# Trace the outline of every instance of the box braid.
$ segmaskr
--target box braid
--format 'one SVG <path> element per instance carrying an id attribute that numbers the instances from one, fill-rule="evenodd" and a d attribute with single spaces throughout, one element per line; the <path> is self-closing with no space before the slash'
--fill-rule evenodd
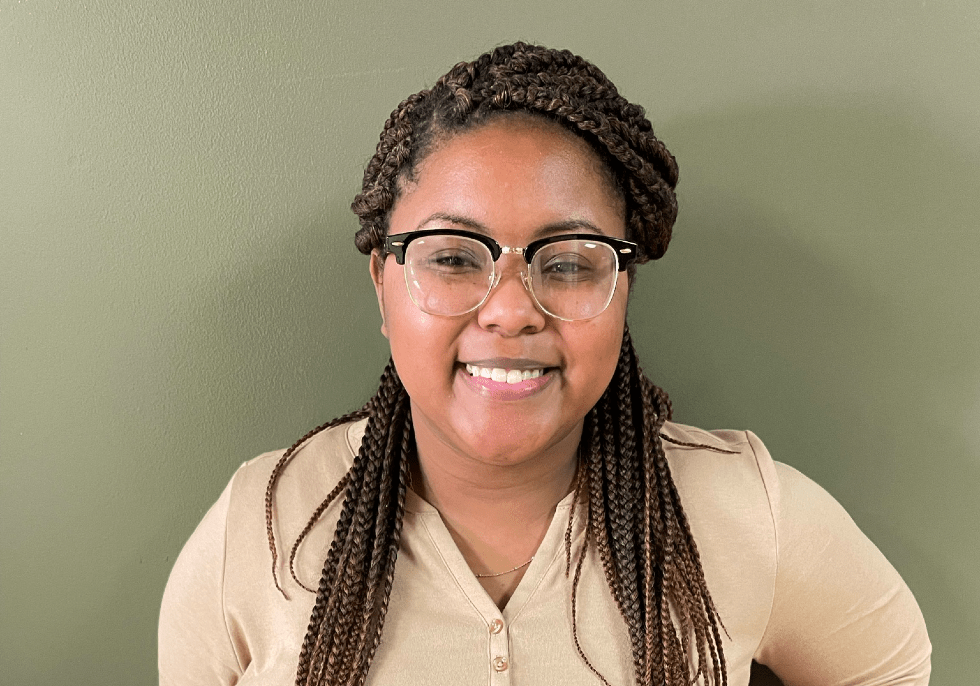
<path id="1" fill-rule="evenodd" d="M 666 460 L 661 430 L 672 411 L 667 394 L 643 376 L 627 329 L 613 379 L 594 408 L 586 415 L 580 449 L 580 475 L 575 484 L 575 503 L 582 502 L 585 509 L 585 543 L 578 556 L 572 584 L 573 638 L 581 658 L 603 683 L 608 683 L 586 657 L 578 641 L 576 607 L 577 591 L 584 559 L 591 546 L 596 550 L 613 597 L 629 629 L 637 684 L 687 684 L 703 674 L 707 683 L 727 684 L 721 637 L 722 624 L 706 584 L 697 549 Z M 570 570 L 570 550 L 574 509 L 566 531 L 567 574 Z M 688 662 L 692 633 L 698 662 L 692 675 Z M 672 608 L 681 626 L 675 627 L 670 612 Z"/>
<path id="2" fill-rule="evenodd" d="M 438 80 L 433 88 L 408 97 L 394 110 L 385 125 L 375 154 L 365 169 L 362 191 L 351 204 L 362 225 L 354 240 L 364 255 L 384 246 L 388 217 L 399 192 L 399 181 L 411 178 L 418 164 L 442 138 L 470 129 L 503 112 L 522 112 L 545 117 L 587 140 L 604 164 L 626 204 L 626 236 L 640 245 L 638 263 L 661 257 L 666 250 L 678 209 L 674 190 L 679 176 L 675 159 L 655 135 L 642 107 L 628 102 L 598 68 L 572 53 L 518 43 L 494 49 L 470 63 L 460 63 Z"/>
<path id="3" fill-rule="evenodd" d="M 299 658 L 296 684 L 364 683 L 368 668 L 379 643 L 389 600 L 402 525 L 411 462 L 414 458 L 415 445 L 407 394 L 392 363 L 384 371 L 377 394 L 360 410 L 316 428 L 291 447 L 275 465 L 266 489 L 266 520 L 268 540 L 273 559 L 273 580 L 285 597 L 276 574 L 277 555 L 273 525 L 273 497 L 276 483 L 298 448 L 321 430 L 366 416 L 368 421 L 359 451 L 349 471 L 315 511 L 292 548 L 289 565 L 294 578 L 302 587 L 293 570 L 293 560 L 299 545 L 331 502 L 343 491 L 344 499 L 334 538 L 325 560 L 307 633 Z"/>
<path id="4" fill-rule="evenodd" d="M 572 574 L 571 534 L 577 510 L 585 513 L 585 540 L 575 564 L 571 595 L 574 642 L 581 658 L 603 683 L 608 683 L 587 658 L 578 640 L 577 593 L 586 554 L 597 553 L 613 598 L 629 630 L 637 685 L 684 684 L 703 678 L 707 684 L 727 684 L 720 618 L 709 593 L 696 546 L 665 456 L 663 440 L 679 443 L 660 433 L 672 410 L 667 395 L 642 374 L 627 330 L 614 377 L 595 407 L 585 416 L 573 505 L 566 532 L 566 573 Z M 362 191 L 351 204 L 362 225 L 354 240 L 363 254 L 383 249 L 388 217 L 404 180 L 411 180 L 419 163 L 442 140 L 509 111 L 545 117 L 585 138 L 605 165 L 605 173 L 625 201 L 627 237 L 639 244 L 640 262 L 661 257 L 666 250 L 677 211 L 674 189 L 678 176 L 676 161 L 654 134 L 642 108 L 626 101 L 598 68 L 571 53 L 518 43 L 496 49 L 472 62 L 458 64 L 432 88 L 406 98 L 386 122 L 376 153 L 366 168 Z M 275 465 L 266 490 L 265 510 L 274 584 L 280 591 L 273 520 L 275 484 L 299 447 L 325 428 L 367 417 L 365 437 L 349 471 L 315 511 L 291 549 L 288 567 L 298 584 L 293 565 L 297 548 L 330 504 L 344 492 L 340 517 L 323 569 L 297 669 L 296 685 L 363 684 L 380 641 L 391 590 L 415 445 L 408 396 L 390 361 L 375 396 L 361 409 L 316 428 L 291 447 Z"/>

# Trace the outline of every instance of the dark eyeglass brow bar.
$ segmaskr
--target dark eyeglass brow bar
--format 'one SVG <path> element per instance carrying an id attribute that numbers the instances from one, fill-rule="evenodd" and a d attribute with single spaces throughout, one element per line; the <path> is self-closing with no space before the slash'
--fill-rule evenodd
<path id="1" fill-rule="evenodd" d="M 599 234 L 585 233 L 562 234 L 538 239 L 521 248 L 502 246 L 491 237 L 473 232 L 455 229 L 428 229 L 386 236 L 386 250 L 394 255 L 398 264 L 404 265 L 406 249 L 413 240 L 433 235 L 446 235 L 463 237 L 475 240 L 486 246 L 490 252 L 495 263 L 504 252 L 520 253 L 529 266 L 536 252 L 547 245 L 566 240 L 585 240 L 609 245 L 614 249 L 617 259 L 617 271 L 624 271 L 630 263 L 636 259 L 638 245 L 632 242 Z"/>

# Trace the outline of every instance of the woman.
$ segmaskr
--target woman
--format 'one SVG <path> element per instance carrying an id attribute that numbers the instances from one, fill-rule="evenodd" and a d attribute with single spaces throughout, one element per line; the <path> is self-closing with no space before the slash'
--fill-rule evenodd
<path id="1" fill-rule="evenodd" d="M 677 166 L 639 107 L 626 102 L 598 69 L 575 55 L 517 43 L 456 66 L 431 89 L 407 98 L 391 115 L 353 206 L 362 224 L 355 241 L 368 262 L 392 356 L 377 394 L 363 409 L 312 431 L 286 452 L 263 456 L 243 466 L 187 544 L 170 578 L 160 618 L 160 681 L 178 684 L 403 684 L 617 684 L 748 683 L 752 659 L 768 664 L 787 684 L 927 684 L 930 648 L 920 612 L 903 581 L 828 494 L 794 470 L 774 462 L 751 432 L 707 432 L 671 423 L 668 396 L 642 376 L 625 324 L 629 287 L 635 265 L 664 255 L 676 213 Z M 287 555 L 279 554 L 281 540 L 294 541 Z"/>

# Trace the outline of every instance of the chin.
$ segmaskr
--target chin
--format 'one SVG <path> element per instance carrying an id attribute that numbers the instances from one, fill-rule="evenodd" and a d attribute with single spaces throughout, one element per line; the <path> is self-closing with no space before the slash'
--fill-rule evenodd
<path id="1" fill-rule="evenodd" d="M 548 455 L 570 440 L 574 440 L 576 447 L 581 431 L 575 431 L 573 427 L 556 429 L 541 427 L 535 428 L 523 423 L 515 427 L 510 422 L 501 422 L 492 427 L 486 427 L 486 431 L 468 433 L 472 436 L 482 436 L 477 440 L 466 440 L 466 453 L 482 463 L 503 466 L 519 465 Z M 546 436 L 549 440 L 541 440 Z"/>

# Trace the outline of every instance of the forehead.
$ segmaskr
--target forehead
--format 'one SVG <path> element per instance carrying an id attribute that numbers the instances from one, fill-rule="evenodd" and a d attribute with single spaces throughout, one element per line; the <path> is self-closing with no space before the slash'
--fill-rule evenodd
<path id="1" fill-rule="evenodd" d="M 445 224 L 447 216 L 466 218 L 471 226 L 480 226 L 500 241 L 527 240 L 544 226 L 580 221 L 593 224 L 604 234 L 624 237 L 624 203 L 603 163 L 587 142 L 558 125 L 538 117 L 508 115 L 495 118 L 488 123 L 444 139 L 420 162 L 412 179 L 404 181 L 390 219 L 390 233 L 397 233 L 431 227 L 433 216 L 441 217 L 436 225 Z"/>

